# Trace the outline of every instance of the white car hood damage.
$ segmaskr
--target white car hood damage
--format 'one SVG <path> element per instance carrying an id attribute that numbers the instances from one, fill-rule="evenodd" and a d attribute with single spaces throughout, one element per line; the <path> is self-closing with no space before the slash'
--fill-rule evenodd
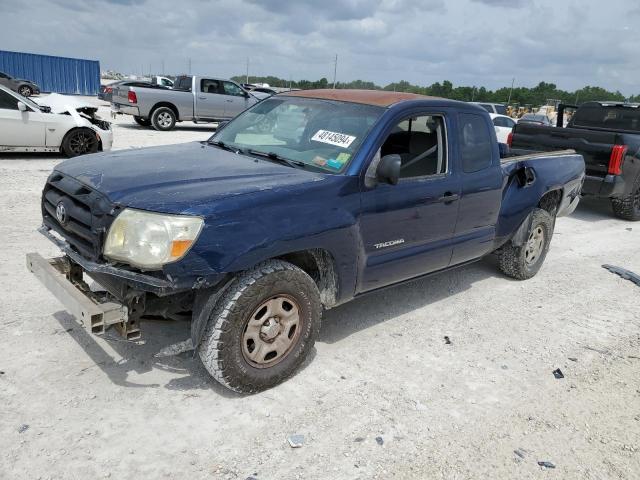
<path id="1" fill-rule="evenodd" d="M 53 92 L 52 94 L 38 98 L 37 104 L 51 108 L 51 113 L 60 114 L 64 114 L 68 113 L 75 121 L 78 126 L 87 126 L 92 124 L 87 119 L 82 117 L 79 113 L 83 113 L 91 117 L 100 118 L 95 115 L 97 111 L 97 106 L 78 98 L 70 96 L 62 95 Z"/>

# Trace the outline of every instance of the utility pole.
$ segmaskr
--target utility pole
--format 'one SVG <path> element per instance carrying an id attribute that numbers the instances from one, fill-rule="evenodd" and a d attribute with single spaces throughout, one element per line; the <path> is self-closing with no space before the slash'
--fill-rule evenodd
<path id="1" fill-rule="evenodd" d="M 333 85 L 333 89 L 337 88 L 336 87 L 336 80 L 337 70 L 338 56 L 337 54 L 335 55 L 334 68 Z"/>
<path id="2" fill-rule="evenodd" d="M 246 81 L 245 83 L 249 84 L 249 69 L 250 61 L 249 57 L 247 57 L 246 62 Z"/>
<path id="3" fill-rule="evenodd" d="M 512 93 L 514 87 L 515 77 L 512 80 L 511 88 L 510 91 L 508 99 L 507 105 L 509 105 L 511 101 Z"/>
<path id="4" fill-rule="evenodd" d="M 476 87 L 474 86 L 473 85 L 472 92 L 472 97 L 471 101 L 473 102 L 474 100 Z"/>

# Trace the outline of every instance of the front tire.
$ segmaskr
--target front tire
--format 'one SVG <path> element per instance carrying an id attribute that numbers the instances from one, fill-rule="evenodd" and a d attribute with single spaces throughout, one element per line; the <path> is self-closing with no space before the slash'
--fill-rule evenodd
<path id="1" fill-rule="evenodd" d="M 168 107 L 160 107 L 154 110 L 151 116 L 151 123 L 156 130 L 161 131 L 167 131 L 172 130 L 175 126 L 177 120 L 176 115 L 172 109 Z"/>
<path id="2" fill-rule="evenodd" d="M 61 148 L 64 154 L 68 157 L 74 157 L 87 154 L 96 153 L 99 149 L 99 141 L 96 135 L 92 130 L 85 128 L 71 130 L 64 138 Z"/>
<path id="3" fill-rule="evenodd" d="M 553 233 L 554 225 L 554 219 L 550 213 L 545 210 L 539 208 L 534 210 L 530 228 L 527 234 L 527 238 L 524 244 L 520 246 L 513 245 L 510 241 L 507 245 L 502 247 L 498 253 L 499 267 L 502 272 L 506 275 L 519 280 L 523 280 L 531 278 L 539 271 L 546 257 Z"/>
<path id="4" fill-rule="evenodd" d="M 29 97 L 33 95 L 33 89 L 27 85 L 23 85 L 19 87 L 18 92 L 21 95 L 25 97 Z"/>
<path id="5" fill-rule="evenodd" d="M 640 177 L 635 182 L 632 192 L 625 197 L 619 198 L 612 198 L 611 203 L 613 210 L 615 216 L 625 220 L 636 221 L 640 220 Z"/>
<path id="6" fill-rule="evenodd" d="M 145 127 L 147 127 L 151 126 L 151 121 L 150 119 L 137 116 L 133 116 L 134 120 L 138 125 Z"/>
<path id="7" fill-rule="evenodd" d="M 312 349 L 320 327 L 322 309 L 319 292 L 315 283 L 307 273 L 290 263 L 280 260 L 272 260 L 262 263 L 240 275 L 228 288 L 212 312 L 199 349 L 199 355 L 206 369 L 221 384 L 234 391 L 242 393 L 253 393 L 273 387 L 291 376 L 298 368 Z"/>

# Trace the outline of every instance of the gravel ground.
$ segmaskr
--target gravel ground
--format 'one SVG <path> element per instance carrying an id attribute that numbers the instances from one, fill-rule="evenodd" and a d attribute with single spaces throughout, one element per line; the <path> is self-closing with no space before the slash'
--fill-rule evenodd
<path id="1" fill-rule="evenodd" d="M 35 231 L 40 222 L 39 193 L 49 172 L 60 159 L 56 156 L 0 156 L 0 278 L 5 286 L 0 305 L 0 479 L 166 478 L 215 479 L 434 479 L 640 479 L 640 288 L 600 268 L 606 262 L 640 272 L 640 225 L 613 220 L 605 203 L 585 200 L 571 217 L 559 219 L 547 261 L 534 280 L 515 282 L 498 273 L 493 259 L 384 291 L 327 312 L 313 356 L 296 376 L 274 389 L 252 396 L 237 396 L 214 383 L 191 352 L 161 359 L 154 356 L 160 349 L 190 336 L 187 323 L 143 321 L 144 342 L 137 344 L 90 336 L 26 270 L 24 256 L 30 250 L 53 256 L 57 251 Z M 214 129 L 186 123 L 167 133 L 144 129 L 121 117 L 114 126 L 115 149 L 206 139 Z M 290 434 L 304 434 L 304 446 L 293 450 L 286 441 Z M 560 367 L 566 378 L 556 380 L 551 371 Z M 553 462 L 555 469 L 540 467 L 538 461 Z"/>

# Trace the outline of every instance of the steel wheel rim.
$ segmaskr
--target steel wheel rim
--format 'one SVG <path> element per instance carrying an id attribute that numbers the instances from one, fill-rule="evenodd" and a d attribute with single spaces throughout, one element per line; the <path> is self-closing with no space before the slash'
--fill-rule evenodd
<path id="1" fill-rule="evenodd" d="M 30 95 L 31 91 L 32 90 L 28 87 L 25 86 L 20 88 L 19 92 L 22 96 L 27 97 Z"/>
<path id="2" fill-rule="evenodd" d="M 269 368 L 279 363 L 286 358 L 296 344 L 301 332 L 301 326 L 300 309 L 297 302 L 292 297 L 283 294 L 279 294 L 264 301 L 255 309 L 247 321 L 242 336 L 242 353 L 245 360 L 252 366 L 258 368 Z"/>
<path id="3" fill-rule="evenodd" d="M 539 225 L 533 229 L 533 230 L 530 234 L 526 245 L 525 252 L 525 263 L 529 266 L 534 265 L 539 259 L 542 253 L 544 246 L 545 235 L 543 227 Z"/>
<path id="4" fill-rule="evenodd" d="M 85 132 L 78 132 L 71 137 L 69 141 L 69 148 L 73 153 L 78 155 L 86 153 L 92 150 L 93 147 L 97 141 L 95 137 Z"/>
<path id="5" fill-rule="evenodd" d="M 163 127 L 167 127 L 171 125 L 172 121 L 172 118 L 170 114 L 166 112 L 162 112 L 157 116 L 159 125 Z"/>

